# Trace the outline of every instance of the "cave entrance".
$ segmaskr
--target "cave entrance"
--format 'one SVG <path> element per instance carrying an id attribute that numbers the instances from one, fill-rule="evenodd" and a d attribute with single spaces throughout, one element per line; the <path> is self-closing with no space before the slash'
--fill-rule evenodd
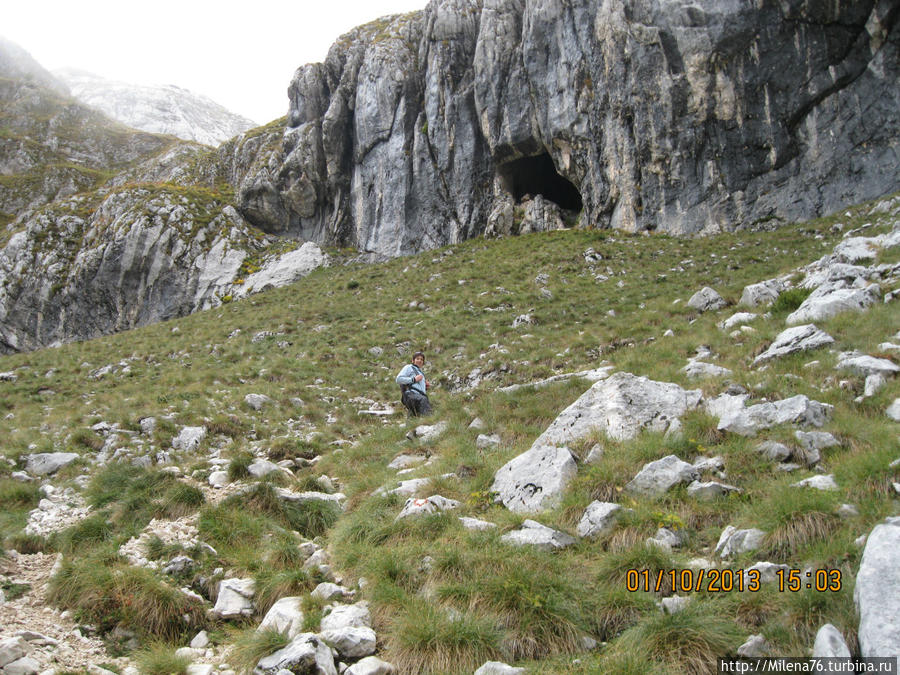
<path id="1" fill-rule="evenodd" d="M 578 212 L 583 209 L 583 202 L 579 191 L 574 184 L 557 172 L 551 157 L 547 152 L 539 155 L 523 158 L 506 163 L 497 168 L 502 185 L 513 197 L 516 202 L 521 202 L 526 195 L 535 195 L 540 194 L 563 209 Z"/>

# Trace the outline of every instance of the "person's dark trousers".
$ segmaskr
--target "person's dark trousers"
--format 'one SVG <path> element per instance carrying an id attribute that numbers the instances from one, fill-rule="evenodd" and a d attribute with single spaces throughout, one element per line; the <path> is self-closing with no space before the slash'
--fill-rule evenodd
<path id="1" fill-rule="evenodd" d="M 414 390 L 405 391 L 402 402 L 409 411 L 412 416 L 425 416 L 431 414 L 432 410 L 428 397 Z"/>

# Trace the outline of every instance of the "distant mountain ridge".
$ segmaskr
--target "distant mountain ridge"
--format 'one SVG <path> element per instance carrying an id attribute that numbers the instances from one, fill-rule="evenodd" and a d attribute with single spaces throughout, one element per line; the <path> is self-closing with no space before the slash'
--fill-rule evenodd
<path id="1" fill-rule="evenodd" d="M 80 101 L 133 128 L 154 133 L 166 134 L 212 146 L 216 146 L 229 139 L 257 126 L 255 122 L 232 112 L 209 98 L 174 85 L 142 85 L 110 80 L 82 70 L 67 68 L 54 71 L 56 78 L 67 86 L 72 96 Z"/>

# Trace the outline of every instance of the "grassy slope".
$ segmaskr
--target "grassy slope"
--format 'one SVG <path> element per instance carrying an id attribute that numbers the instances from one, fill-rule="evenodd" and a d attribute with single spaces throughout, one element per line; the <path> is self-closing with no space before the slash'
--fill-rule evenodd
<path id="1" fill-rule="evenodd" d="M 186 318 L 88 342 L 0 359 L 0 371 L 15 371 L 18 381 L 2 383 L 0 447 L 11 460 L 32 451 L 74 450 L 88 457 L 103 441 L 88 428 L 100 420 L 138 431 L 141 417 L 160 417 L 152 449 L 167 449 L 181 425 L 205 425 L 213 431 L 200 450 L 220 446 L 239 476 L 248 452 L 266 453 L 274 459 L 321 453 L 322 461 L 283 484 L 307 489 L 321 473 L 338 478 L 350 506 L 335 524 L 328 513 L 285 513 L 261 490 L 250 504 L 201 505 L 201 534 L 218 549 L 217 557 L 198 555 L 204 574 L 219 566 L 255 575 L 266 591 L 266 602 L 313 587 L 317 579 L 298 572 L 294 528 L 327 541 L 346 580 L 366 577 L 383 655 L 410 672 L 470 672 L 488 658 L 540 663 L 540 672 L 703 672 L 753 634 L 762 632 L 781 654 L 804 654 L 820 624 L 831 621 L 853 640 L 852 584 L 860 553 L 852 541 L 897 508 L 889 487 L 899 474 L 886 467 L 900 452 L 883 408 L 900 394 L 896 380 L 864 404 L 853 403 L 862 381 L 834 373 L 835 354 L 823 351 L 750 371 L 750 360 L 784 327 L 783 314 L 755 322 L 756 332 L 734 339 L 714 325 L 738 309 L 700 316 L 685 306 L 691 294 L 708 284 L 735 304 L 744 286 L 793 270 L 829 252 L 837 240 L 836 221 L 848 228 L 872 221 L 864 209 L 769 233 L 728 235 L 696 240 L 571 230 L 495 241 L 477 240 L 376 266 L 346 265 L 320 270 L 296 285 Z M 505 396 L 494 387 L 595 367 L 605 359 L 617 368 L 717 394 L 727 388 L 724 380 L 688 381 L 680 370 L 699 345 L 708 345 L 755 398 L 778 398 L 800 393 L 836 406 L 831 430 L 843 445 L 824 452 L 824 463 L 842 488 L 826 495 L 789 489 L 799 475 L 783 475 L 753 452 L 754 441 L 715 432 L 716 420 L 697 412 L 688 416 L 680 441 L 646 434 L 629 443 L 607 443 L 604 462 L 582 469 L 561 506 L 537 519 L 572 533 L 586 505 L 595 499 L 622 502 L 634 509 L 613 535 L 554 555 L 506 548 L 497 540 L 523 519 L 491 503 L 488 491 L 496 468 L 528 448 L 535 437 L 588 386 L 579 380 Z M 763 551 L 737 559 L 738 566 L 764 560 L 843 571 L 841 593 L 698 593 L 689 612 L 667 618 L 658 612 L 653 594 L 625 592 L 624 569 L 669 569 L 698 556 L 708 556 L 727 524 L 760 527 L 770 532 Z M 75 592 L 88 581 L 78 559 L 116 566 L 115 549 L 154 516 L 196 511 L 199 500 L 153 470 L 98 469 L 86 463 L 65 469 L 57 484 L 85 472 L 94 476 L 88 496 L 103 517 L 36 546 L 68 551 L 73 563 L 56 599 L 91 616 Z M 399 393 L 392 379 L 413 350 L 426 350 L 438 419 L 449 421 L 448 432 L 423 449 L 434 461 L 414 476 L 457 473 L 460 479 L 439 479 L 429 492 L 464 501 L 460 514 L 486 518 L 501 526 L 489 534 L 468 533 L 452 514 L 394 524 L 403 500 L 372 495 L 395 476 L 386 463 L 410 447 L 399 415 L 388 422 L 357 415 L 366 398 L 392 404 Z M 680 487 L 658 500 L 633 500 L 620 491 L 644 463 L 674 452 L 687 461 L 701 454 L 723 456 L 729 481 L 745 493 L 709 504 L 694 501 Z M 871 353 L 900 328 L 894 305 L 878 305 L 863 316 L 839 317 L 819 325 L 837 339 L 836 351 L 858 349 Z M 0 531 L 9 546 L 26 544 L 18 533 L 38 496 L 15 483 L 0 469 Z M 689 534 L 684 549 L 668 556 L 642 544 L 661 524 L 678 525 Z M 469 423 L 477 416 L 502 438 L 498 449 L 478 450 Z M 176 601 L 160 602 L 172 608 L 153 633 L 174 641 L 187 630 L 165 623 L 185 611 Z M 202 480 L 211 468 L 202 452 L 176 458 L 179 467 Z M 116 604 L 104 608 L 106 622 L 145 623 Z M 242 403 L 247 393 L 268 394 L 276 403 L 257 413 Z M 490 379 L 470 392 L 452 389 L 476 368 Z M 134 575 L 134 583 L 158 597 L 166 590 L 153 575 Z M 126 361 L 130 372 L 90 379 L 93 369 Z M 609 644 L 603 650 L 583 653 L 578 641 L 585 633 Z M 842 520 L 833 514 L 843 501 L 858 505 L 860 516 Z M 537 324 L 513 329 L 513 319 L 530 312 Z M 590 268 L 582 254 L 590 246 L 604 259 Z M 775 429 L 766 438 L 791 441 L 793 429 Z M 110 579 L 91 577 L 89 585 L 103 587 Z M 253 343 L 260 330 L 279 334 Z M 543 272 L 550 299 L 535 279 Z"/>

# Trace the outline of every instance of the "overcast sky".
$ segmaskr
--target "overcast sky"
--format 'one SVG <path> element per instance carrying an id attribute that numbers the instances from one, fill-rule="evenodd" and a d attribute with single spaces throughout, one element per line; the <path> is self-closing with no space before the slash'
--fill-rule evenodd
<path id="1" fill-rule="evenodd" d="M 12 0 L 3 6 L 0 34 L 26 50 L 48 71 L 64 67 L 79 68 L 110 79 L 141 84 L 173 84 L 209 97 L 232 111 L 264 124 L 287 113 L 287 87 L 297 66 L 323 60 L 335 38 L 352 28 L 384 15 L 423 9 L 428 0 L 242 0 L 154 0 L 150 3 L 127 0 Z"/>

